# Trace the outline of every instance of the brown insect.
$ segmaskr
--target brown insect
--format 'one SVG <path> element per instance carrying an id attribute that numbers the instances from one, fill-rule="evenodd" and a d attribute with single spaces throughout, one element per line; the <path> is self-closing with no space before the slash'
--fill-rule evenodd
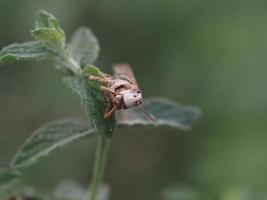
<path id="1" fill-rule="evenodd" d="M 106 98 L 110 103 L 110 108 L 104 113 L 104 118 L 108 118 L 117 110 L 126 109 L 138 106 L 141 111 L 144 112 L 147 117 L 154 123 L 156 123 L 156 120 L 139 105 L 143 103 L 142 93 L 138 86 L 135 78 L 131 68 L 128 64 L 118 64 L 114 66 L 114 76 L 106 75 L 102 78 L 95 76 L 88 76 L 89 80 L 97 81 L 101 84 L 100 89 L 103 93 Z"/>

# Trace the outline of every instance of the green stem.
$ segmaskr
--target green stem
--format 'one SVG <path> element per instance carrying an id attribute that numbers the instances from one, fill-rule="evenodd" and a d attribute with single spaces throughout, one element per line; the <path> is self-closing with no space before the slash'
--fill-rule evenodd
<path id="1" fill-rule="evenodd" d="M 95 161 L 93 174 L 93 178 L 90 186 L 89 199 L 90 200 L 96 200 L 96 198 L 99 187 L 101 184 L 105 168 L 107 155 L 108 155 L 109 140 L 102 136 L 101 135 L 98 139 Z"/>

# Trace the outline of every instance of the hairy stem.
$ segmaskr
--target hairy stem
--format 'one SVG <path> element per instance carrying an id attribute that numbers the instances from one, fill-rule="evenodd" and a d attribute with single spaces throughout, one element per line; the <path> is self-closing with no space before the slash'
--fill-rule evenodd
<path id="1" fill-rule="evenodd" d="M 107 155 L 108 155 L 109 143 L 108 139 L 102 136 L 101 135 L 98 139 L 95 161 L 93 174 L 93 178 L 90 186 L 89 199 L 90 200 L 96 200 L 98 190 L 101 184 L 105 168 Z"/>

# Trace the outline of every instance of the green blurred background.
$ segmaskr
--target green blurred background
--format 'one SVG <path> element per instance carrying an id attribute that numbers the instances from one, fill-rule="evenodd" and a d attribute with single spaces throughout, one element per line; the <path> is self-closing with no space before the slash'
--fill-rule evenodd
<path id="1" fill-rule="evenodd" d="M 250 199 L 267 199 L 267 197 L 247 198 L 245 194 L 249 192 L 265 192 L 267 185 L 267 87 L 266 83 L 267 77 L 267 0 L 238 0 L 232 1 L 206 0 L 202 1 L 194 0 L 138 0 L 134 1 L 120 0 L 111 1 L 105 0 L 92 1 L 86 0 L 0 0 L 0 47 L 13 43 L 31 40 L 29 30 L 33 28 L 36 10 L 43 9 L 54 14 L 59 20 L 68 37 L 80 26 L 90 26 L 98 38 L 101 46 L 100 56 L 96 65 L 106 72 L 110 72 L 112 63 L 126 62 L 132 65 L 145 97 L 152 96 L 165 96 L 183 104 L 196 105 L 204 111 L 202 117 L 192 131 L 186 132 L 169 129 L 142 129 L 138 128 L 119 130 L 113 139 L 105 179 L 111 186 L 112 200 L 145 200 L 160 199 L 160 191 L 170 183 L 175 182 L 190 188 L 195 188 L 206 195 L 205 199 L 237 200 Z M 0 67 L 0 163 L 5 166 L 23 141 L 31 132 L 44 123 L 56 119 L 75 116 L 84 118 L 79 101 L 62 83 L 60 76 L 53 68 L 51 62 L 24 62 L 8 64 Z M 30 169 L 25 171 L 24 182 L 50 190 L 63 179 L 70 178 L 86 185 L 91 175 L 95 143 L 95 139 L 87 139 L 77 142 L 43 159 Z"/>

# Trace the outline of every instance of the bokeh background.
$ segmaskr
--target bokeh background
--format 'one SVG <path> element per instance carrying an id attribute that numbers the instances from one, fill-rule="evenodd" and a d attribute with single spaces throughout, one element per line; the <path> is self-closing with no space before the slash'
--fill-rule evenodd
<path id="1" fill-rule="evenodd" d="M 169 129 L 138 128 L 118 130 L 112 141 L 112 145 L 105 177 L 105 181 L 111 185 L 111 200 L 148 200 L 161 199 L 161 190 L 171 183 L 177 183 L 190 191 L 199 190 L 204 199 L 237 200 L 266 199 L 267 185 L 267 87 L 266 83 L 267 79 L 267 1 L 261 0 L 250 1 L 244 0 L 229 1 L 207 0 L 200 1 L 194 0 L 138 0 L 134 1 L 120 0 L 111 1 L 105 0 L 23 0 L 0 0 L 0 48 L 11 43 L 32 40 L 29 31 L 34 25 L 34 17 L 37 10 L 44 9 L 54 14 L 59 20 L 68 37 L 80 26 L 90 26 L 98 38 L 101 46 L 100 56 L 96 65 L 106 72 L 110 72 L 112 63 L 126 62 L 132 65 L 145 97 L 154 96 L 165 96 L 183 104 L 194 105 L 202 109 L 203 114 L 200 120 L 191 131 L 186 132 Z M 74 116 L 85 118 L 81 109 L 79 101 L 62 82 L 60 74 L 54 70 L 50 61 L 26 62 L 7 64 L 0 67 L 0 164 L 5 167 L 21 143 L 40 125 L 51 120 Z M 95 140 L 89 138 L 77 142 L 50 155 L 34 165 L 31 169 L 25 170 L 24 182 L 51 191 L 62 179 L 73 179 L 86 186 L 91 175 L 95 144 Z M 178 200 L 188 200 L 185 194 Z"/>

